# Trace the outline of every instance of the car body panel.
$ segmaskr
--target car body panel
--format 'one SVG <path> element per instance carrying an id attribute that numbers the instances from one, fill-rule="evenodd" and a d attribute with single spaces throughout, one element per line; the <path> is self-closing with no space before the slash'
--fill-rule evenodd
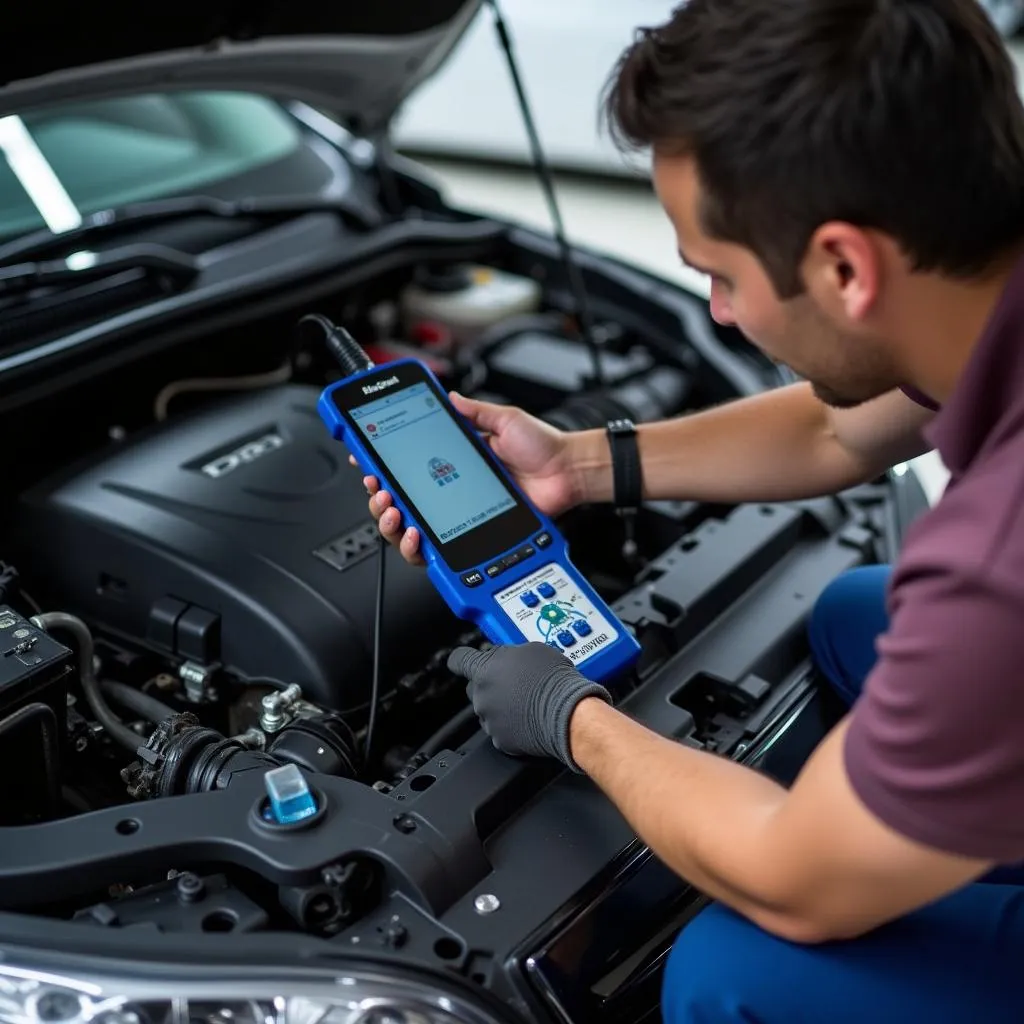
<path id="1" fill-rule="evenodd" d="M 54 12 L 46 7 L 23 5 L 12 11 L 4 26 L 4 59 L 0 63 L 0 117 L 84 96 L 97 98 L 148 92 L 221 89 L 255 92 L 301 100 L 332 112 L 366 132 L 379 132 L 412 89 L 437 69 L 474 17 L 480 0 L 383 0 L 367 6 L 278 1 L 259 5 L 216 5 L 192 3 L 147 11 L 142 18 L 136 6 L 122 3 L 72 7 L 60 14 L 60 32 L 53 32 Z M 97 18 L 109 19 L 119 27 L 108 32 L 97 29 Z"/>

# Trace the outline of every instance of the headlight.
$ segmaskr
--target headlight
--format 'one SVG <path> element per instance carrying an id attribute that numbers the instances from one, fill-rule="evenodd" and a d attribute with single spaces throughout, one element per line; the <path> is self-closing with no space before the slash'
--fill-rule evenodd
<path id="1" fill-rule="evenodd" d="M 277 982 L 265 979 L 270 972 L 262 972 L 262 979 L 236 976 L 231 980 L 215 981 L 208 969 L 180 969 L 148 981 L 89 972 L 68 976 L 0 963 L 0 1023 L 5 1024 L 497 1024 L 496 1018 L 464 997 L 408 978 L 387 976 L 374 968 L 332 976 L 303 974 Z M 227 969 L 217 972 L 222 978 L 232 975 Z"/>

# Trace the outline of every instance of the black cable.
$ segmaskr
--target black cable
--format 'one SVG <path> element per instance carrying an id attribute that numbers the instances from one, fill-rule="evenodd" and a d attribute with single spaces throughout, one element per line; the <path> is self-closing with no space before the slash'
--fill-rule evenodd
<path id="1" fill-rule="evenodd" d="M 530 145 L 533 163 L 542 187 L 567 276 L 583 339 L 591 355 L 596 386 L 603 386 L 604 378 L 600 356 L 600 347 L 597 340 L 585 286 L 566 233 L 554 183 L 543 149 L 521 77 L 510 34 L 496 0 L 486 0 L 493 13 L 495 29 L 504 54 Z"/>
<path id="2" fill-rule="evenodd" d="M 382 633 L 383 609 L 385 582 L 386 555 L 388 543 L 382 536 L 378 535 L 378 567 L 374 624 L 371 694 L 369 715 L 364 746 L 364 764 L 369 766 L 379 704 L 380 684 L 380 645 Z"/>
<path id="3" fill-rule="evenodd" d="M 298 322 L 295 329 L 296 342 L 300 343 L 306 338 L 311 337 L 323 343 L 345 377 L 374 368 L 374 364 L 356 340 L 343 328 L 335 324 L 325 316 L 316 313 L 303 316 Z"/>
<path id="4" fill-rule="evenodd" d="M 321 314 L 309 314 L 299 320 L 296 332 L 319 336 L 345 377 L 374 368 L 374 363 L 350 333 Z M 369 767 L 380 702 L 380 649 L 382 629 L 387 542 L 378 531 L 378 568 L 373 636 L 372 679 L 369 712 L 364 747 L 364 765 Z"/>

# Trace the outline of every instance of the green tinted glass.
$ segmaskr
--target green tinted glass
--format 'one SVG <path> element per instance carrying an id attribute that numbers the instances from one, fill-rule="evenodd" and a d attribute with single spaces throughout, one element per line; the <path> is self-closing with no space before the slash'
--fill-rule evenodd
<path id="1" fill-rule="evenodd" d="M 63 105 L 32 112 L 16 119 L 0 117 L 0 178 L 0 236 L 10 237 L 51 224 L 51 216 L 86 214 L 128 203 L 179 194 L 193 194 L 294 153 L 301 143 L 298 128 L 279 105 L 261 96 L 235 93 L 186 93 L 144 95 Z"/>

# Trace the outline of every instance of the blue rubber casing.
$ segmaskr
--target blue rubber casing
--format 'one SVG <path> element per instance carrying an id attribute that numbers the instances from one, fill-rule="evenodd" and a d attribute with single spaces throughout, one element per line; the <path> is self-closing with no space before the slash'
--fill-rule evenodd
<path id="1" fill-rule="evenodd" d="M 376 476 L 385 490 L 389 490 L 406 526 L 417 526 L 428 577 L 456 617 L 474 623 L 492 643 L 515 645 L 531 639 L 555 646 L 589 679 L 604 684 L 630 669 L 640 654 L 639 644 L 570 561 L 567 542 L 552 521 L 531 503 L 474 428 L 449 401 L 446 393 L 428 367 L 416 360 L 406 359 L 385 364 L 388 371 L 413 363 L 432 384 L 451 417 L 466 426 L 480 453 L 540 522 L 540 529 L 468 570 L 451 570 L 413 513 L 389 484 L 390 479 L 362 438 L 335 405 L 334 392 L 362 378 L 381 373 L 381 365 L 330 385 L 320 396 L 317 410 L 333 438 L 344 444 L 365 474 Z M 480 573 L 480 583 L 470 588 L 462 579 L 470 572 Z M 486 571 L 497 564 L 508 566 L 492 579 Z"/>

